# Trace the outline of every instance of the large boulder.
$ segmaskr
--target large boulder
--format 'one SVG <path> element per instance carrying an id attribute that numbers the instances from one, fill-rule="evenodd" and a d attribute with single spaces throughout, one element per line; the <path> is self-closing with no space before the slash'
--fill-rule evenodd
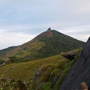
<path id="1" fill-rule="evenodd" d="M 62 85 L 61 86 L 60 90 L 81 90 L 81 88 L 80 84 L 83 82 L 85 82 L 88 87 L 90 87 L 90 37 L 87 42 L 85 44 L 79 58 L 78 59 L 73 65 L 70 71 L 64 81 Z"/>
<path id="2" fill-rule="evenodd" d="M 73 51 L 68 53 L 62 52 L 61 51 L 61 55 L 66 58 L 70 60 L 74 60 L 76 55 L 77 55 L 77 51 Z"/>

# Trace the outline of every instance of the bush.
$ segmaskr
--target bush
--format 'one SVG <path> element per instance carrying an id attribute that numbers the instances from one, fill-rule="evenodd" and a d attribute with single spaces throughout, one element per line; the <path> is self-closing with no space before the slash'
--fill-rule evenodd
<path id="1" fill-rule="evenodd" d="M 0 64 L 4 63 L 4 60 L 0 59 Z"/>
<path id="2" fill-rule="evenodd" d="M 19 58 L 15 56 L 11 56 L 10 58 L 9 56 L 10 61 L 13 63 L 26 62 L 31 61 L 29 59 Z"/>

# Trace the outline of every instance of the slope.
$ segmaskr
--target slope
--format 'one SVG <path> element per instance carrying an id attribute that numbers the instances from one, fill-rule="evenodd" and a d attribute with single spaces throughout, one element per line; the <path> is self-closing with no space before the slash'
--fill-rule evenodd
<path id="1" fill-rule="evenodd" d="M 9 81 L 15 79 L 17 83 L 17 80 L 19 80 L 23 81 L 26 85 L 28 90 L 35 90 L 36 87 L 36 90 L 59 90 L 60 86 L 62 83 L 64 79 L 71 67 L 74 61 L 74 60 L 71 61 L 63 57 L 59 54 L 60 55 L 56 55 L 51 57 L 38 60 L 30 61 L 31 62 L 18 63 L 14 63 L 8 64 L 2 67 L 0 67 L 0 84 L 1 84 L 0 88 L 2 87 L 6 90 L 10 90 L 5 88 L 7 88 L 7 87 L 12 88 L 10 87 L 14 87 L 14 84 L 16 83 L 11 83 L 11 82 L 9 83 Z M 5 87 L 4 87 L 3 80 L 4 80 L 8 81 L 6 82 L 8 85 Z M 40 70 L 37 68 L 41 68 L 41 71 L 37 71 L 37 69 Z M 80 52 L 80 50 L 78 49 L 74 51 Z M 43 84 L 41 83 L 46 82 Z M 14 89 L 16 90 L 18 90 L 18 89 Z M 71 52 L 73 52 L 72 50 Z M 38 73 L 38 77 L 37 75 Z M 35 75 L 35 79 L 34 77 Z M 11 84 L 12 86 L 10 86 Z M 15 90 L 13 89 L 11 89 L 13 90 Z M 27 83 L 29 84 L 26 84 Z M 16 85 L 15 86 L 16 88 Z"/>
<path id="2" fill-rule="evenodd" d="M 18 47 L 15 46 L 10 47 L 5 49 L 0 50 L 0 58 L 4 57 L 5 55 L 16 48 Z"/>
<path id="3" fill-rule="evenodd" d="M 84 46 L 80 56 L 76 62 L 74 64 L 71 69 L 69 73 L 65 79 L 62 85 L 61 86 L 60 90 L 77 90 L 75 89 L 80 90 L 81 90 L 80 84 L 83 82 L 85 82 L 88 86 L 89 90 L 90 88 L 90 37 Z"/>
<path id="4" fill-rule="evenodd" d="M 57 56 L 53 56 L 48 58 L 37 60 L 32 61 L 28 62 L 20 63 L 16 63 L 8 64 L 2 67 L 0 67 L 0 78 L 10 78 L 8 77 L 13 78 L 17 78 L 23 81 L 26 81 L 33 80 L 35 73 L 39 67 L 44 66 L 42 65 L 46 65 L 49 64 L 47 65 L 52 64 L 57 64 L 61 62 L 63 62 L 67 61 L 65 62 L 69 61 L 60 55 L 55 55 Z"/>
<path id="5" fill-rule="evenodd" d="M 32 60 L 39 59 L 43 58 L 48 57 L 59 54 L 63 51 L 69 51 L 83 46 L 84 43 L 73 38 L 63 34 L 54 30 L 51 30 L 50 27 L 47 31 L 42 33 L 30 41 L 22 45 L 17 47 L 16 49 L 8 53 L 3 57 L 9 57 L 13 56 L 15 57 L 16 55 L 16 58 L 20 58 Z"/>

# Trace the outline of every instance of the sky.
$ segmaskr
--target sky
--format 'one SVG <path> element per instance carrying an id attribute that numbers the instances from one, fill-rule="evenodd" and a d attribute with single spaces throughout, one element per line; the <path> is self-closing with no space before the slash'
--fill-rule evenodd
<path id="1" fill-rule="evenodd" d="M 42 32 L 46 31 L 49 27 L 62 33 L 66 34 L 75 38 L 79 40 L 84 41 L 86 42 L 88 38 L 90 35 L 90 0 L 0 0 L 0 49 L 3 49 L 11 46 L 15 46 L 20 45 L 28 41 L 29 41 Z"/>

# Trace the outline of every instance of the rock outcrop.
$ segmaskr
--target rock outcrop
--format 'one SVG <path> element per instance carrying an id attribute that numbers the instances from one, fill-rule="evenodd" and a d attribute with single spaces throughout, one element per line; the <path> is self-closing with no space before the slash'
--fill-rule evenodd
<path id="1" fill-rule="evenodd" d="M 70 71 L 62 84 L 60 90 L 81 90 L 81 88 L 80 84 L 83 82 L 85 82 L 90 89 L 90 37 L 87 42 L 85 44 L 79 58 L 78 59 L 73 65 Z"/>
<path id="2" fill-rule="evenodd" d="M 43 67 L 41 66 L 37 71 L 35 74 L 35 76 L 33 80 L 33 82 L 35 82 L 40 74 Z"/>
<path id="3" fill-rule="evenodd" d="M 75 51 L 73 51 L 69 53 L 62 52 L 61 55 L 66 58 L 70 60 L 74 60 L 76 55 L 77 55 L 77 52 Z"/>

